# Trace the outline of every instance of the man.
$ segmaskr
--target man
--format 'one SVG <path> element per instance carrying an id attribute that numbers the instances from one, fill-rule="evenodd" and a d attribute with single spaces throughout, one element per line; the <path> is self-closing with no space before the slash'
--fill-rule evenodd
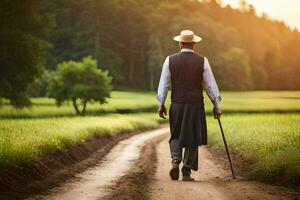
<path id="1" fill-rule="evenodd" d="M 195 181 L 190 175 L 192 170 L 198 171 L 198 146 L 207 145 L 207 131 L 202 89 L 202 81 L 204 84 L 207 94 L 214 106 L 213 111 L 215 119 L 221 117 L 221 111 L 218 106 L 221 99 L 218 88 L 208 61 L 206 58 L 195 53 L 193 49 L 196 43 L 200 42 L 202 39 L 189 30 L 183 30 L 180 35 L 173 38 L 175 41 L 179 42 L 180 52 L 167 57 L 163 65 L 162 73 L 160 79 L 157 98 L 160 104 L 159 109 L 159 116 L 163 118 L 168 114 L 164 105 L 169 87 L 171 86 L 171 106 L 169 112 L 169 117 L 171 136 L 169 143 L 172 162 L 172 168 L 170 171 L 170 176 L 172 180 L 179 180 L 179 165 L 182 160 L 183 163 L 182 171 L 182 181 Z M 182 148 L 185 148 L 184 158 L 182 159 Z"/>

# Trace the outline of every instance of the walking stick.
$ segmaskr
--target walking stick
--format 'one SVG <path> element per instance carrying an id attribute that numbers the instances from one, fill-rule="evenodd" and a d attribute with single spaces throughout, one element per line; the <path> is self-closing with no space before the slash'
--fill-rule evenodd
<path id="1" fill-rule="evenodd" d="M 227 144 L 225 138 L 225 134 L 224 136 L 223 129 L 221 123 L 220 118 L 218 118 L 218 121 L 222 135 L 223 140 L 225 148 L 226 148 L 226 152 L 229 160 L 231 170 L 233 179 L 235 179 L 235 177 L 233 169 L 231 160 L 228 149 Z"/>

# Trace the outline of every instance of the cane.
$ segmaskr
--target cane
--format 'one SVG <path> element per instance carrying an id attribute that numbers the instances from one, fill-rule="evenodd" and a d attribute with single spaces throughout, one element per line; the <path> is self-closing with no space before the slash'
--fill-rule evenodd
<path id="1" fill-rule="evenodd" d="M 231 170 L 233 179 L 235 179 L 235 177 L 233 169 L 231 160 L 228 149 L 227 144 L 225 138 L 225 134 L 224 136 L 223 129 L 221 123 L 220 118 L 218 118 L 218 121 L 222 135 L 223 140 L 225 148 L 226 148 L 226 152 L 229 160 Z"/>

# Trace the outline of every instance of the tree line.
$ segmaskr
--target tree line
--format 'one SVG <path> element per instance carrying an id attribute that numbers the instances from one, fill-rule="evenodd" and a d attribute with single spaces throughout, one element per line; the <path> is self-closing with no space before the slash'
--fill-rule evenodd
<path id="1" fill-rule="evenodd" d="M 202 42 L 196 47 L 196 51 L 209 59 L 211 65 L 220 88 L 228 90 L 299 89 L 300 85 L 300 53 L 297 49 L 300 45 L 300 33 L 288 27 L 282 22 L 271 20 L 265 15 L 258 17 L 253 7 L 241 1 L 241 5 L 238 10 L 228 7 L 223 7 L 215 0 L 205 0 L 201 1 L 193 0 L 89 0 L 42 0 L 14 1 L 2 0 L 0 10 L 1 33 L 0 46 L 1 53 L 0 61 L 1 69 L 0 96 L 13 99 L 26 90 L 28 84 L 19 84 L 24 80 L 29 83 L 41 76 L 39 83 L 56 69 L 58 64 L 68 60 L 73 60 L 77 61 L 89 55 L 93 57 L 101 68 L 108 71 L 113 78 L 114 88 L 121 89 L 133 88 L 137 89 L 156 90 L 163 61 L 166 56 L 178 51 L 178 44 L 172 41 L 173 36 L 179 34 L 182 29 L 190 29 L 203 38 Z M 44 74 L 41 73 L 42 66 L 48 71 Z M 37 86 L 30 84 L 29 89 Z"/>

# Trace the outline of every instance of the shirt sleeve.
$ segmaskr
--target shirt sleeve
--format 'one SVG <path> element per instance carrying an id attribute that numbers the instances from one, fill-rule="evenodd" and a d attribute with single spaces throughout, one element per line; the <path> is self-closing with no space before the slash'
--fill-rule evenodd
<path id="1" fill-rule="evenodd" d="M 164 62 L 160 79 L 157 94 L 157 100 L 159 101 L 160 105 L 164 105 L 166 97 L 167 97 L 168 90 L 170 87 L 171 80 L 171 76 L 169 68 L 169 57 L 167 57 Z"/>
<path id="2" fill-rule="evenodd" d="M 209 98 L 215 107 L 218 107 L 218 105 L 221 100 L 221 98 L 219 90 L 213 74 L 209 63 L 207 58 L 204 58 L 204 69 L 203 76 L 204 86 L 207 94 Z"/>

